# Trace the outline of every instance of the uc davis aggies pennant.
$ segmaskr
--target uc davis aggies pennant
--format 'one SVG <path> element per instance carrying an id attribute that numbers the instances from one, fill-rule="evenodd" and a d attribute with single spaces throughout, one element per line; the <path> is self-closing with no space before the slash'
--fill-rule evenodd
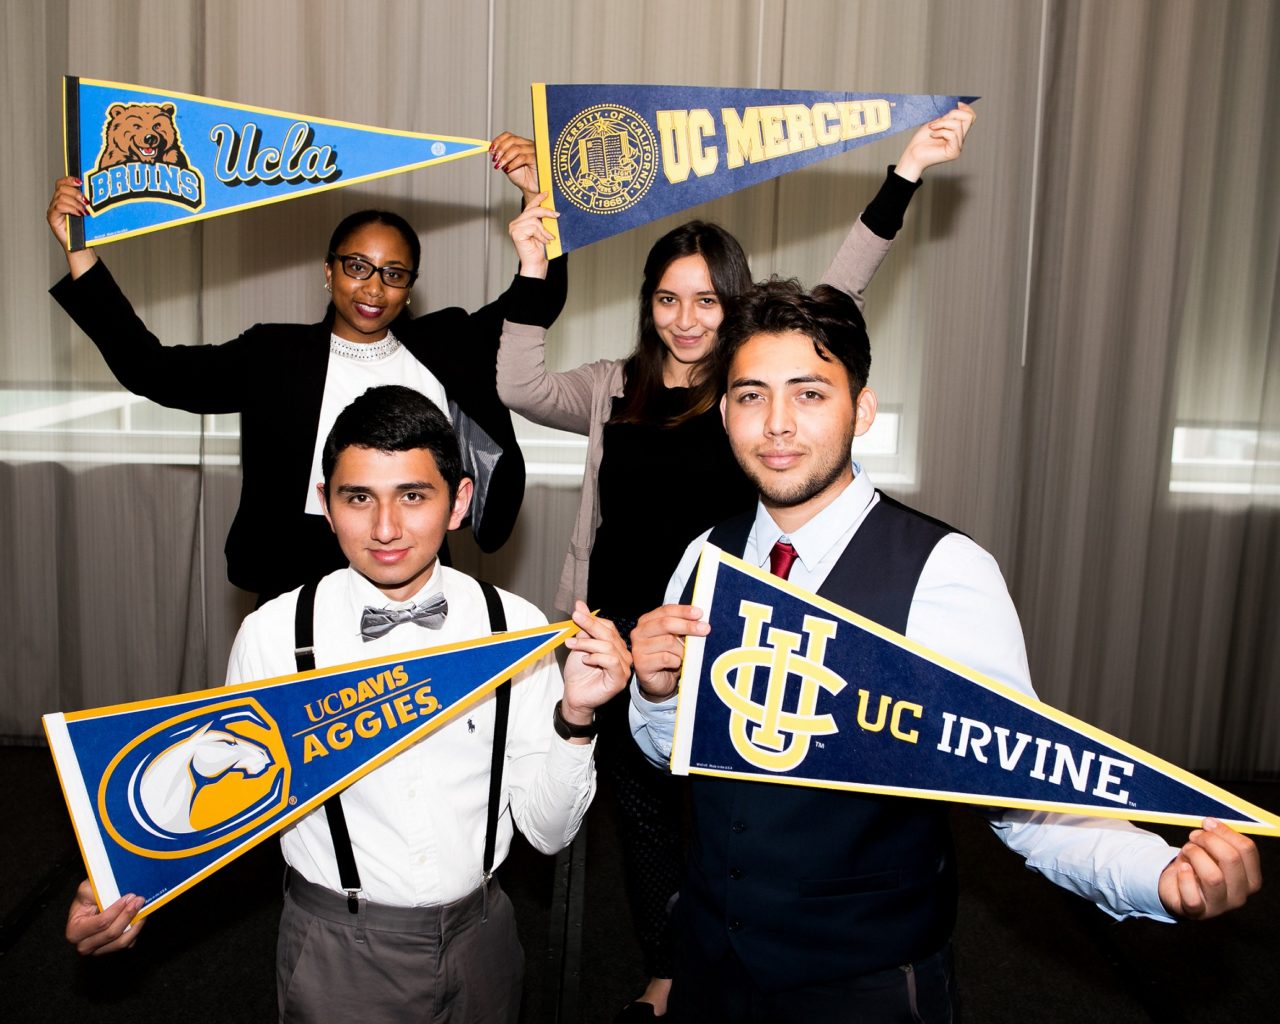
<path id="1" fill-rule="evenodd" d="M 544 205 L 559 212 L 559 219 L 542 223 L 557 238 L 548 247 L 549 256 L 555 256 L 924 123 L 975 97 L 631 85 L 550 85 L 536 82 L 532 88 L 539 177 L 542 189 L 550 194 Z"/>
<path id="2" fill-rule="evenodd" d="M 688 638 L 681 682 L 672 771 L 994 806 L 1044 810 L 1197 826 L 1210 815 L 1243 832 L 1280 836 L 1280 818 L 1115 737 L 931 651 L 902 636 L 767 573 L 710 545 L 704 546 L 692 602 L 705 611 L 712 631 L 706 638 Z"/>
<path id="3" fill-rule="evenodd" d="M 339 188 L 487 151 L 488 141 L 392 130 L 231 103 L 198 96 L 114 82 L 68 77 L 64 78 L 64 131 L 67 173 L 81 178 L 92 216 L 68 218 L 70 248 L 75 249 L 301 196 L 308 193 Z"/>
<path id="4" fill-rule="evenodd" d="M 246 686 L 225 687 L 95 710 L 43 716 L 44 726 L 86 866 L 101 908 L 130 891 L 146 900 L 138 916 L 146 915 L 449 721 L 577 632 L 572 623 L 559 623 L 404 655 L 297 674 Z"/>

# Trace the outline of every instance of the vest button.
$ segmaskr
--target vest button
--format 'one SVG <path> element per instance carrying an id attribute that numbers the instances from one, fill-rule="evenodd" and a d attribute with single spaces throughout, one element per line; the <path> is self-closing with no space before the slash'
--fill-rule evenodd
<path id="1" fill-rule="evenodd" d="M 735 833 L 741 833 L 745 831 L 747 827 L 745 823 L 741 821 L 734 821 L 731 825 L 731 831 Z"/>
<path id="2" fill-rule="evenodd" d="M 742 870 L 737 868 L 732 868 L 728 874 L 730 879 L 735 880 L 741 879 L 743 876 Z"/>
<path id="3" fill-rule="evenodd" d="M 728 923 L 728 930 L 731 932 L 736 932 L 742 928 L 742 921 L 735 919 Z"/>

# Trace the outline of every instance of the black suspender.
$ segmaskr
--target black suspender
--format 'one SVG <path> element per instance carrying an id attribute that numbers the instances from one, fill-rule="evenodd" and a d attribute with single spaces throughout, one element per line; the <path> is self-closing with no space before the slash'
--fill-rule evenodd
<path id="1" fill-rule="evenodd" d="M 511 681 L 506 679 L 495 691 L 495 717 L 487 823 L 483 862 L 484 881 L 486 885 L 491 877 L 495 852 L 497 824 L 499 815 L 508 721 L 511 696 Z M 505 612 L 496 589 L 488 582 L 478 581 L 480 585 L 487 605 L 491 632 L 496 634 L 507 631 Z"/>
<path id="2" fill-rule="evenodd" d="M 488 813 L 483 863 L 484 881 L 488 882 L 492 873 L 499 813 L 512 683 L 507 679 L 495 690 L 495 719 Z M 349 911 L 354 915 L 359 911 L 358 893 L 361 887 L 348 829 L 339 794 L 335 794 L 323 803 L 331 835 L 341 884 L 347 895 Z M 295 660 L 299 673 L 316 668 L 313 647 L 314 625 L 314 607 L 317 584 L 311 581 L 300 589 L 295 615 Z M 507 630 L 505 612 L 497 589 L 485 581 L 477 581 L 485 598 L 491 633 L 501 633 Z"/>
<path id="3" fill-rule="evenodd" d="M 345 816 L 339 794 L 335 794 L 324 802 L 324 809 L 332 839 L 341 884 L 347 895 L 348 908 L 352 914 L 358 913 L 358 893 L 361 887 Z M 316 668 L 313 647 L 314 625 L 314 607 L 317 585 L 314 581 L 306 584 L 300 589 L 295 615 L 295 659 L 299 673 Z"/>

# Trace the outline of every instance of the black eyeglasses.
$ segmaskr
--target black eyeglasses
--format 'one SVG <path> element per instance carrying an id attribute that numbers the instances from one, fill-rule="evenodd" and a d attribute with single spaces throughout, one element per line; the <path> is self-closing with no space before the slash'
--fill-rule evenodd
<path id="1" fill-rule="evenodd" d="M 343 271 L 348 277 L 358 280 L 368 280 L 376 271 L 386 287 L 398 289 L 410 288 L 418 277 L 417 272 L 404 267 L 388 265 L 379 267 L 363 257 L 355 255 L 346 255 L 330 252 L 327 257 L 331 260 L 336 259 L 341 264 Z"/>

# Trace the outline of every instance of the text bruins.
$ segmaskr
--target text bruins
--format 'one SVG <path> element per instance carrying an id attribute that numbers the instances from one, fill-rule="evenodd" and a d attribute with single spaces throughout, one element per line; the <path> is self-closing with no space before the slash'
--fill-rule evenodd
<path id="1" fill-rule="evenodd" d="M 721 147 L 709 144 L 709 140 L 722 140 L 725 168 L 732 169 L 888 131 L 891 126 L 890 104 L 883 99 L 832 102 L 824 101 L 812 105 L 794 104 L 721 109 L 719 124 L 710 109 L 656 110 L 656 122 L 662 154 L 662 170 L 672 185 L 687 181 L 690 172 L 699 177 L 713 174 L 720 165 Z"/>
<path id="2" fill-rule="evenodd" d="M 308 719 L 314 724 L 304 731 L 303 763 L 349 746 L 354 738 L 370 739 L 378 735 L 383 728 L 393 729 L 430 715 L 439 709 L 440 703 L 432 693 L 429 678 L 410 688 L 408 675 L 403 665 L 398 664 L 352 686 L 342 687 L 308 704 L 305 709 Z"/>

